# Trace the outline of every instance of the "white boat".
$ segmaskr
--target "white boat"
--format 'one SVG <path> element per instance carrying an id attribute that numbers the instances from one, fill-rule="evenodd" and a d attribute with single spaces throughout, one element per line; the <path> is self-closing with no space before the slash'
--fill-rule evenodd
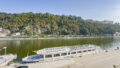
<path id="1" fill-rule="evenodd" d="M 43 61 L 40 57 L 40 55 L 31 55 L 33 56 L 28 56 L 22 59 L 23 62 L 29 62 L 27 63 L 32 62 Z"/>
<path id="2" fill-rule="evenodd" d="M 2 66 L 6 65 L 13 60 L 17 58 L 17 55 L 9 54 L 7 55 L 1 55 L 0 58 L 0 66 Z"/>
<path id="3" fill-rule="evenodd" d="M 81 46 L 69 46 L 59 47 L 47 48 L 36 51 L 36 53 L 37 55 L 28 56 L 22 59 L 23 62 L 29 62 L 44 61 L 48 61 L 62 59 L 68 57 L 79 56 L 83 56 L 83 55 L 95 53 L 99 51 L 100 47 L 93 45 L 85 45 Z"/>

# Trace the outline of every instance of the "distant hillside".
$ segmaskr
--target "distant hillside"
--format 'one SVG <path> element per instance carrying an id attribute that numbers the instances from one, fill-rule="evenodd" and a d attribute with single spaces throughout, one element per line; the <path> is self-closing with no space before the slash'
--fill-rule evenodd
<path id="1" fill-rule="evenodd" d="M 0 26 L 4 29 L 10 30 L 11 34 L 18 32 L 19 32 L 23 35 L 35 35 L 46 34 L 63 35 L 93 35 L 108 34 L 112 34 L 116 32 L 116 31 L 120 31 L 120 25 L 114 24 L 104 24 L 99 21 L 94 21 L 85 20 L 80 17 L 74 16 L 67 16 L 61 15 L 63 16 L 57 15 L 55 15 L 47 13 L 43 14 L 44 13 L 26 13 L 12 14 L 4 13 L 0 13 Z"/>

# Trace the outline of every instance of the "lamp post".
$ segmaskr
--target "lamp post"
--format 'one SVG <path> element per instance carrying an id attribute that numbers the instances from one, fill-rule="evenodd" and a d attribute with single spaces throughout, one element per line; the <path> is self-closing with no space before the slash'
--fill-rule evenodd
<path id="1" fill-rule="evenodd" d="M 7 47 L 3 47 L 4 50 L 5 48 L 5 65 L 6 63 L 6 51 Z"/>
<path id="2" fill-rule="evenodd" d="M 2 50 L 1 48 L 0 51 Z"/>

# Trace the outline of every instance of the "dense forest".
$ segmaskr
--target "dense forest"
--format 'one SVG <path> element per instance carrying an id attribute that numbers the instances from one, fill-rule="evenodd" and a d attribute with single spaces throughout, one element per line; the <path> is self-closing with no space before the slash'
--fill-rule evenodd
<path id="1" fill-rule="evenodd" d="M 81 17 L 74 16 L 68 15 L 70 16 L 60 15 L 55 15 L 48 13 L 34 13 L 30 12 L 28 13 L 18 13 L 14 14 L 8 13 L 0 13 L 0 27 L 2 27 L 4 29 L 9 30 L 11 34 L 18 32 L 19 32 L 23 35 L 37 35 L 44 34 L 61 35 L 94 35 L 109 34 L 113 34 L 118 31 L 119 33 L 120 31 L 120 25 L 116 24 L 107 24 L 103 23 L 100 21 L 86 20 L 81 18 Z"/>

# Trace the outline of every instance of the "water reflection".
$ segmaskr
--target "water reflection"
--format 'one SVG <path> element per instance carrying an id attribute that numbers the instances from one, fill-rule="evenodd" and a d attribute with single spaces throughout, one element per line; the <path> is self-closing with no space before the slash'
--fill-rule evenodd
<path id="1" fill-rule="evenodd" d="M 69 46 L 78 45 L 89 44 L 93 44 L 99 46 L 103 49 L 114 49 L 118 46 L 120 46 L 120 39 L 108 38 L 93 38 L 91 39 L 50 39 L 44 40 L 46 39 L 40 40 L 0 40 L 0 48 L 2 49 L 2 47 L 7 46 L 7 53 L 17 54 L 18 56 L 17 60 L 15 61 L 21 61 L 22 58 L 28 55 L 27 54 L 29 51 L 29 55 L 36 54 L 32 51 L 38 50 L 44 48 L 52 47 L 61 46 Z M 0 54 L 4 54 L 4 50 L 3 49 L 1 52 L 0 50 Z"/>

